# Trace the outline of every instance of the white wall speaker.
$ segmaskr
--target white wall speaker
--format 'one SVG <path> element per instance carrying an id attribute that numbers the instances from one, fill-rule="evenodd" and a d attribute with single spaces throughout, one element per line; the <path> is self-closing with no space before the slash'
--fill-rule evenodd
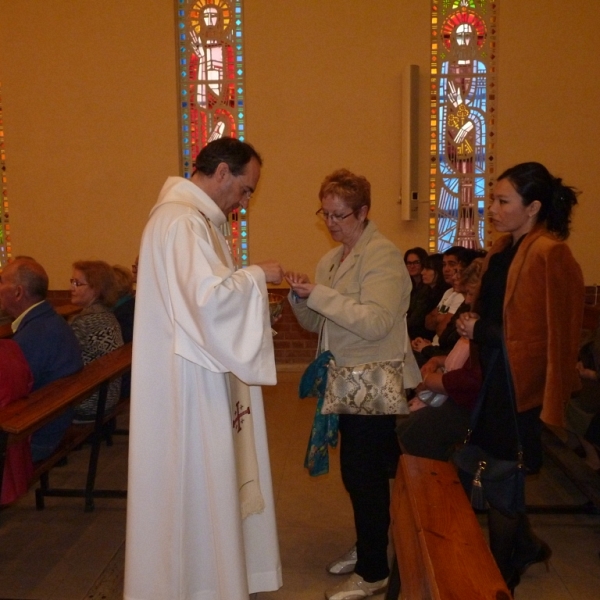
<path id="1" fill-rule="evenodd" d="M 418 108 L 419 86 L 419 65 L 406 65 L 403 70 L 402 77 L 402 87 L 401 96 L 402 100 L 401 117 L 401 132 L 402 138 L 401 157 L 401 192 L 400 196 L 401 206 L 401 219 L 406 220 L 415 220 L 418 216 Z"/>

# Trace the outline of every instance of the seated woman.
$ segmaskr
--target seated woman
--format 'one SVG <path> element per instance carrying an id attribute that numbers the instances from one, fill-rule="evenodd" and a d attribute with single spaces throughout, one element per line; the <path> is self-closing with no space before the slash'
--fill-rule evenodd
<path id="1" fill-rule="evenodd" d="M 408 250 L 404 253 L 404 263 L 410 276 L 412 284 L 411 295 L 411 303 L 418 290 L 423 286 L 422 277 L 422 271 L 424 262 L 428 255 L 426 250 L 420 247 L 416 247 Z"/>
<path id="2" fill-rule="evenodd" d="M 425 317 L 437 306 L 448 286 L 444 280 L 443 271 L 442 254 L 434 254 L 423 259 L 421 275 L 421 284 L 415 293 L 414 284 L 409 308 L 407 315 L 407 325 L 410 339 L 413 340 L 418 337 L 420 337 L 431 340 L 434 334 L 425 327 Z"/>
<path id="3" fill-rule="evenodd" d="M 71 326 L 82 347 L 83 363 L 87 364 L 95 359 L 105 355 L 123 345 L 123 340 L 120 325 L 111 310 L 117 299 L 117 287 L 114 273 L 110 265 L 102 261 L 78 261 L 73 264 L 73 276 L 71 280 L 71 303 L 84 309 L 70 321 Z M 89 422 L 95 420 L 99 392 L 95 392 L 75 409 L 74 423 Z M 120 378 L 110 383 L 106 405 L 107 412 L 118 403 L 120 391 Z"/>
<path id="4" fill-rule="evenodd" d="M 477 357 L 470 357 L 469 342 L 466 338 L 460 337 L 451 351 L 447 356 L 434 356 L 420 369 L 424 381 L 417 387 L 417 396 L 410 401 L 409 406 L 411 413 L 409 417 L 401 419 L 396 429 L 403 452 L 437 460 L 449 460 L 456 444 L 464 440 L 470 424 L 470 412 L 476 400 L 481 383 L 481 371 Z M 457 287 L 465 296 L 465 302 L 468 307 L 476 296 L 480 281 L 483 259 L 476 259 L 463 272 Z"/>
<path id="5" fill-rule="evenodd" d="M 135 307 L 134 274 L 128 268 L 118 265 L 113 265 L 113 270 L 117 285 L 118 299 L 113 308 L 113 313 L 119 323 L 124 343 L 132 342 L 133 336 L 134 315 Z M 121 387 L 120 398 L 129 398 L 130 394 L 131 378 L 131 373 L 125 373 L 121 379 Z"/>
<path id="6" fill-rule="evenodd" d="M 5 406 L 29 393 L 33 385 L 33 376 L 23 352 L 15 341 L 2 339 L 0 343 L 0 408 Z M 29 482 L 33 474 L 33 466 L 29 438 L 13 444 L 7 447 L 0 500 L 2 506 L 13 502 L 27 492 Z"/>

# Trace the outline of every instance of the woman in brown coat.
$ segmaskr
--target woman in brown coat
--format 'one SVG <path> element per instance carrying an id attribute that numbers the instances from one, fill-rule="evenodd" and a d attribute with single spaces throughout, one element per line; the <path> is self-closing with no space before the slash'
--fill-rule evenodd
<path id="1" fill-rule="evenodd" d="M 538 472 L 542 463 L 541 422 L 563 426 L 564 409 L 572 391 L 577 388 L 576 361 L 583 314 L 584 288 L 581 270 L 564 241 L 568 237 L 571 212 L 577 201 L 575 191 L 551 175 L 543 165 L 534 162 L 520 164 L 507 170 L 498 178 L 489 212 L 490 219 L 497 230 L 509 234 L 497 240 L 487 257 L 476 312 L 462 314 L 458 321 L 458 331 L 474 341 L 478 347 L 486 383 L 479 416 L 470 440 L 496 459 L 516 460 L 519 441 L 523 451 L 523 459 L 529 472 Z M 490 548 L 508 585 L 512 590 L 519 583 L 520 577 L 531 564 L 548 561 L 552 551 L 548 545 L 533 534 L 525 513 L 507 514 L 490 505 L 489 516 Z M 504 342 L 507 352 L 508 366 L 501 349 Z"/>

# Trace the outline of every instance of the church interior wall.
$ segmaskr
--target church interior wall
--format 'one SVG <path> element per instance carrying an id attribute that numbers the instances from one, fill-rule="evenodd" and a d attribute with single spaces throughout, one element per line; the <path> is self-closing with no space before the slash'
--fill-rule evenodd
<path id="1" fill-rule="evenodd" d="M 174 17 L 172 1 L 106 0 L 99 4 L 50 0 L 42 4 L 34 0 L 0 0 L 0 70 L 13 253 L 33 255 L 49 269 L 52 288 L 67 288 L 71 262 L 81 258 L 99 258 L 129 266 L 135 257 L 143 226 L 165 178 L 179 171 Z M 250 209 L 250 259 L 278 258 L 286 268 L 312 273 L 317 261 L 332 243 L 315 216 L 319 184 L 330 171 L 343 166 L 366 176 L 372 183 L 372 217 L 382 231 L 402 248 L 427 245 L 429 40 L 429 1 L 385 0 L 379 2 L 296 0 L 281 2 L 250 0 L 245 3 L 247 136 L 264 157 L 263 175 Z M 593 34 L 600 15 L 600 2 L 586 0 L 566 11 L 562 2 L 505 0 L 499 3 L 498 84 L 495 164 L 499 170 L 525 160 L 538 160 L 582 190 L 570 244 L 583 269 L 587 285 L 600 282 L 600 266 L 596 256 L 599 169 L 595 165 L 595 143 L 599 138 L 597 108 L 600 78 L 592 76 Z M 420 66 L 419 153 L 419 218 L 413 222 L 401 221 L 399 204 L 401 144 L 401 72 L 407 63 Z"/>

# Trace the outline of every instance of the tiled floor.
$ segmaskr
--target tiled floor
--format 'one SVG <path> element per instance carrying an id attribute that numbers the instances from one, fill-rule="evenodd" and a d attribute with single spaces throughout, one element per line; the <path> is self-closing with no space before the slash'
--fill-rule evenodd
<path id="1" fill-rule="evenodd" d="M 125 516 L 125 502 L 121 500 L 97 500 L 94 513 L 83 513 L 81 499 L 48 499 L 45 511 L 36 512 L 31 492 L 15 505 L 0 512 L 0 600 L 116 600 L 121 599 Z M 324 565 L 353 544 L 351 507 L 340 481 L 337 451 L 331 454 L 331 474 L 315 479 L 309 478 L 302 465 L 314 409 L 314 399 L 297 400 L 298 372 L 280 372 L 278 387 L 264 388 L 285 585 L 277 592 L 259 594 L 258 600 L 315 600 L 323 598 L 323 590 L 337 583 L 339 578 L 326 574 Z M 600 516 L 537 515 L 532 517 L 536 532 L 550 544 L 554 551 L 548 573 L 543 565 L 536 565 L 527 572 L 515 595 L 518 600 L 597 600 L 600 596 Z M 543 476 L 528 485 L 530 503 L 581 501 L 580 497 L 554 468 L 547 468 Z M 99 485 L 106 487 L 125 486 L 127 437 L 117 437 L 113 448 L 102 448 Z M 88 450 L 72 454 L 68 465 L 54 471 L 54 482 L 78 485 L 84 476 Z"/>

